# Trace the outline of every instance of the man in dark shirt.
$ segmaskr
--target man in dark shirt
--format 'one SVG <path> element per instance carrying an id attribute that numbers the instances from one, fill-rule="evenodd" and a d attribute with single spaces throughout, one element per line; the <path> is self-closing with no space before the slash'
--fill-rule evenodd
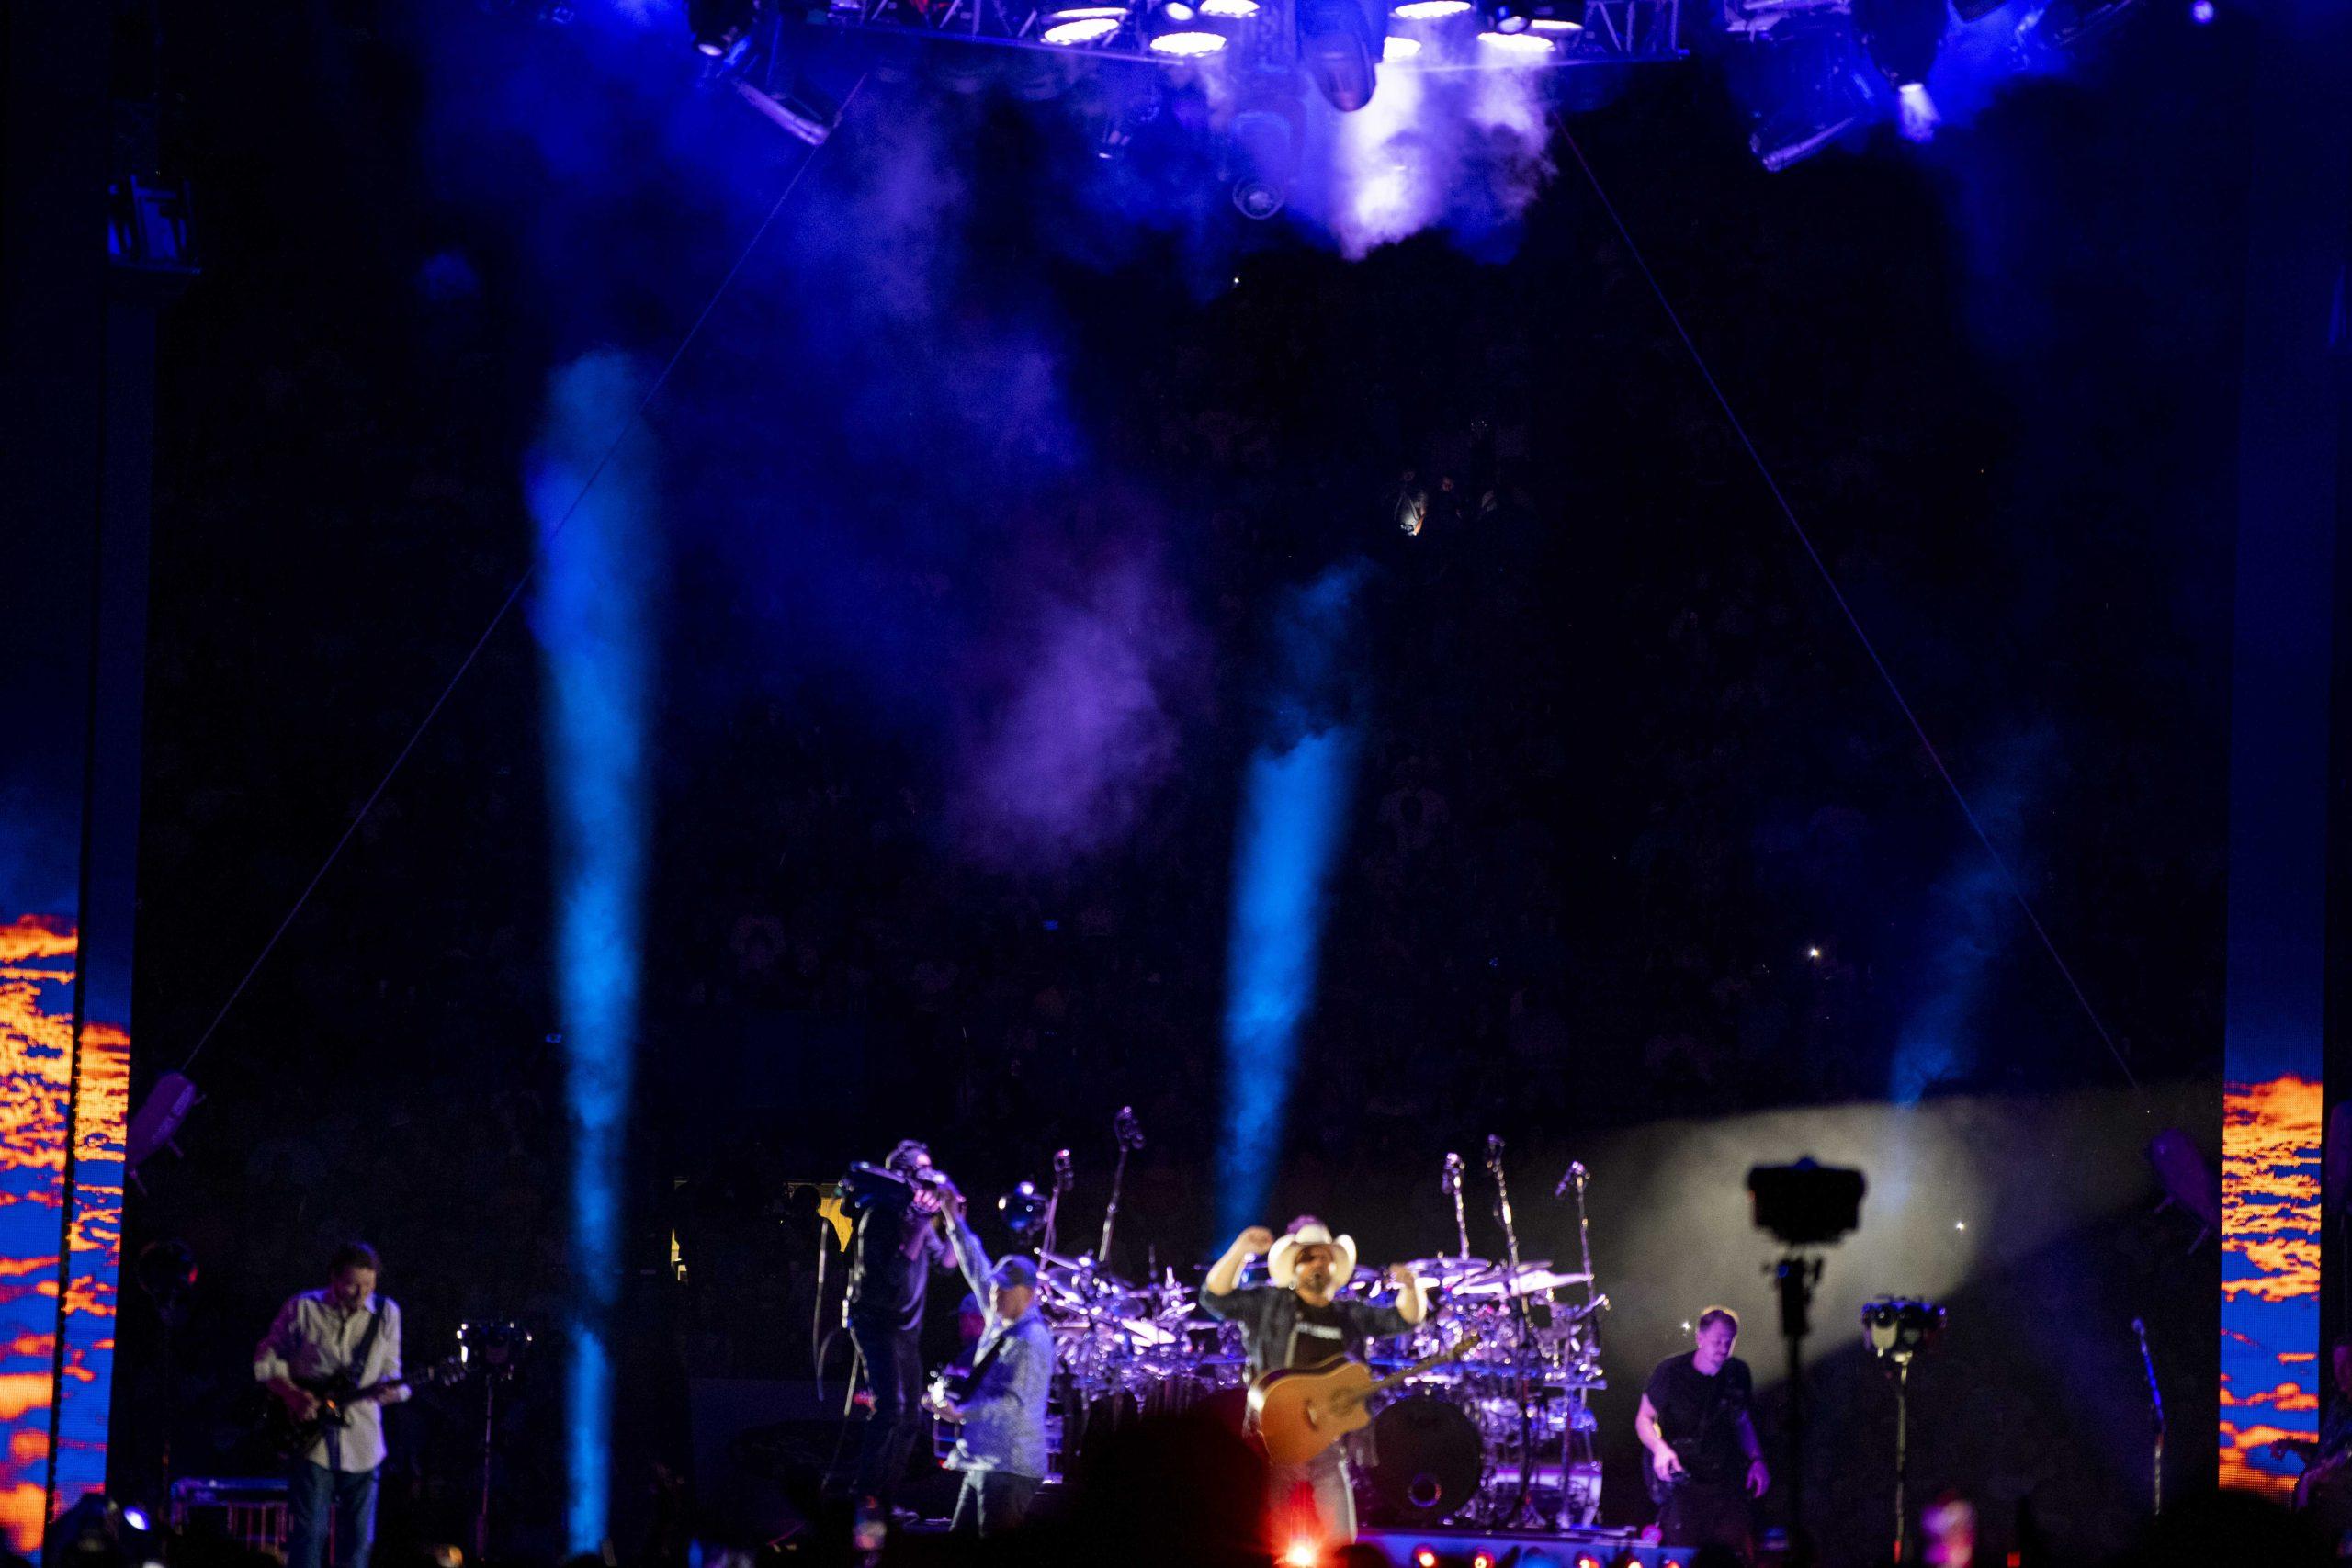
<path id="1" fill-rule="evenodd" d="M 930 1269 L 956 1267 L 952 1248 L 937 1224 L 944 1198 L 925 1179 L 932 1163 L 925 1145 L 908 1140 L 897 1145 L 882 1167 L 854 1165 L 842 1187 L 856 1217 L 846 1302 L 847 1322 L 873 1402 L 853 1482 L 861 1550 L 878 1550 L 890 1497 L 926 1425 L 919 1405 L 925 1384 L 919 1339 Z"/>
<path id="2" fill-rule="evenodd" d="M 1636 1432 L 1650 1455 L 1651 1493 L 1659 1505 L 1658 1526 L 1664 1541 L 1688 1547 L 1727 1546 L 1747 1561 L 1752 1551 L 1750 1501 L 1765 1495 L 1770 1481 L 1751 1416 L 1752 1380 L 1748 1368 L 1731 1354 L 1738 1331 L 1737 1316 L 1725 1307 L 1710 1307 L 1699 1318 L 1692 1351 L 1666 1359 L 1653 1371 L 1636 1415 Z"/>
<path id="3" fill-rule="evenodd" d="M 1335 1236 L 1321 1222 L 1303 1217 L 1278 1241 L 1265 1226 L 1242 1232 L 1208 1274 L 1200 1301 L 1211 1317 L 1237 1323 L 1243 1330 L 1251 1377 L 1271 1370 L 1316 1367 L 1360 1352 L 1367 1338 L 1400 1336 L 1422 1320 L 1426 1308 L 1419 1280 L 1407 1265 L 1392 1265 L 1387 1274 L 1397 1288 L 1393 1306 L 1335 1297 L 1334 1292 L 1353 1277 L 1356 1253 L 1351 1237 Z M 1270 1479 L 1276 1515 L 1295 1514 L 1297 1494 L 1309 1492 L 1325 1544 L 1350 1543 L 1356 1534 L 1348 1448 L 1343 1440 L 1303 1466 L 1273 1467 Z M 1246 1288 L 1238 1283 L 1248 1259 L 1262 1252 L 1267 1256 L 1271 1284 Z"/>

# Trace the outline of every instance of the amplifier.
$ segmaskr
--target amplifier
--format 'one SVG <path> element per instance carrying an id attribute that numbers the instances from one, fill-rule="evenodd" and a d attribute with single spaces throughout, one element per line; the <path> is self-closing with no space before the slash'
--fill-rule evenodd
<path id="1" fill-rule="evenodd" d="M 173 1483 L 170 1494 L 170 1523 L 175 1533 L 221 1534 L 252 1549 L 284 1558 L 288 1535 L 288 1483 L 283 1477 L 246 1477 L 243 1478 L 186 1478 Z"/>

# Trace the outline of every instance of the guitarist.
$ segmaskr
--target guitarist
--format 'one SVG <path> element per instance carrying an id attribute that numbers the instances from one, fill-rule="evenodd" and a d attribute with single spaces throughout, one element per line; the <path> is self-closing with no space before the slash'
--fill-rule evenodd
<path id="1" fill-rule="evenodd" d="M 969 1519 L 984 1539 L 1021 1527 L 1047 1470 L 1046 1409 L 1056 1357 L 1050 1327 L 1034 1307 L 1037 1291 L 1036 1269 L 1026 1257 L 1010 1256 L 991 1266 L 978 1236 L 964 1221 L 959 1205 L 950 1205 L 951 1237 L 957 1261 L 976 1296 L 986 1303 L 985 1322 L 965 1376 L 942 1380 L 925 1404 L 943 1419 L 960 1427 L 959 1438 L 946 1466 L 964 1474 L 952 1528 L 960 1531 Z"/>
<path id="2" fill-rule="evenodd" d="M 1769 1491 L 1770 1476 L 1751 1416 L 1752 1379 L 1747 1365 L 1731 1354 L 1739 1329 L 1737 1316 L 1725 1306 L 1706 1308 L 1697 1323 L 1693 1350 L 1666 1359 L 1653 1371 L 1636 1414 L 1636 1434 L 1649 1453 L 1649 1491 L 1659 1506 L 1658 1527 L 1664 1541 L 1689 1548 L 1725 1547 L 1747 1562 L 1751 1552 L 1751 1502 Z"/>
<path id="3" fill-rule="evenodd" d="M 254 1354 L 254 1378 L 280 1400 L 298 1427 L 325 1414 L 322 1393 L 345 1394 L 384 1383 L 380 1393 L 340 1402 L 341 1421 L 328 1423 L 308 1450 L 294 1457 L 289 1478 L 288 1568 L 322 1568 L 332 1509 L 340 1568 L 367 1568 L 372 1544 L 379 1469 L 386 1456 L 380 1404 L 407 1398 L 401 1377 L 401 1321 L 397 1304 L 375 1292 L 380 1264 L 374 1249 L 355 1240 L 333 1254 L 326 1288 L 300 1293 L 287 1301 Z"/>
<path id="4" fill-rule="evenodd" d="M 1353 1278 L 1357 1253 L 1351 1236 L 1335 1235 L 1321 1221 L 1303 1216 L 1279 1240 L 1263 1225 L 1243 1230 L 1206 1277 L 1200 1303 L 1206 1314 L 1242 1327 L 1251 1377 L 1277 1369 L 1312 1369 L 1361 1351 L 1365 1340 L 1402 1336 L 1423 1320 L 1427 1307 L 1418 1279 L 1408 1266 L 1393 1265 L 1386 1273 L 1397 1289 L 1393 1306 L 1335 1297 L 1336 1289 Z M 1295 1499 L 1301 1489 L 1310 1492 L 1325 1543 L 1347 1543 L 1356 1539 L 1351 1475 L 1345 1442 L 1327 1450 L 1303 1466 L 1272 1466 L 1270 1480 L 1276 1516 L 1295 1517 Z M 1267 1256 L 1270 1285 L 1242 1287 L 1238 1279 L 1247 1261 L 1261 1254 Z"/>

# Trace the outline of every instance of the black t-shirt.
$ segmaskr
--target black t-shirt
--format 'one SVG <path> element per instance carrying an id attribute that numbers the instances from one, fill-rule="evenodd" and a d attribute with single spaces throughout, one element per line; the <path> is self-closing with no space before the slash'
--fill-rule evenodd
<path id="1" fill-rule="evenodd" d="M 856 1215 L 847 1300 L 853 1324 L 897 1332 L 918 1328 L 922 1323 L 929 1273 L 933 1267 L 951 1264 L 953 1255 L 937 1234 L 933 1217 L 912 1207 L 910 1186 L 868 1166 L 854 1168 L 844 1185 Z"/>
<path id="2" fill-rule="evenodd" d="M 1751 1409 L 1752 1378 L 1745 1362 L 1731 1357 L 1712 1378 L 1697 1371 L 1691 1351 L 1661 1361 L 1651 1373 L 1645 1391 L 1664 1437 L 1692 1481 L 1703 1484 L 1736 1483 L 1744 1477 L 1749 1463 L 1740 1436 L 1740 1419 Z"/>
<path id="3" fill-rule="evenodd" d="M 1346 1312 L 1335 1302 L 1317 1306 L 1302 1300 L 1298 1303 L 1285 1364 L 1291 1368 L 1315 1368 L 1347 1355 L 1354 1347 L 1351 1321 Z"/>

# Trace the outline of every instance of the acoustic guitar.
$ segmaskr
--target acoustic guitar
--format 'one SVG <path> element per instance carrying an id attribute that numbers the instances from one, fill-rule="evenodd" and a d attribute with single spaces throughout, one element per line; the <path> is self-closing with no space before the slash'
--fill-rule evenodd
<path id="1" fill-rule="evenodd" d="M 1445 1350 L 1376 1380 L 1367 1365 L 1346 1359 L 1315 1370 L 1274 1369 L 1254 1380 L 1248 1395 L 1249 1420 L 1272 1464 L 1291 1466 L 1305 1464 L 1348 1434 L 1369 1426 L 1373 1416 L 1367 1404 L 1374 1395 L 1398 1383 L 1468 1355 L 1480 1343 L 1480 1336 L 1473 1332 Z"/>

